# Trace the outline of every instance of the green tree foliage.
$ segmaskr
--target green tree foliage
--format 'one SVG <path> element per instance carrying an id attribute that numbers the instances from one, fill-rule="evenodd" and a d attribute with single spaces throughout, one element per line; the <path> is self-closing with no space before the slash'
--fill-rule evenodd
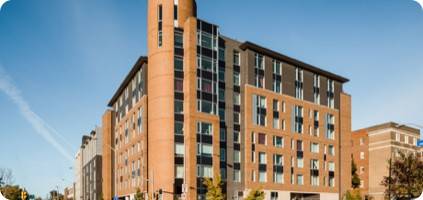
<path id="1" fill-rule="evenodd" d="M 222 200 L 226 199 L 225 196 L 222 191 L 222 184 L 221 177 L 219 176 L 214 180 L 210 180 L 212 179 L 206 178 L 203 183 L 207 188 L 206 199 L 207 200 Z"/>
<path id="2" fill-rule="evenodd" d="M 141 191 L 140 188 L 137 188 L 135 196 L 135 200 L 145 200 L 144 195 Z"/>
<path id="3" fill-rule="evenodd" d="M 248 195 L 245 199 L 246 200 L 264 200 L 265 198 L 265 194 L 262 190 L 256 189 L 254 189 L 250 191 Z"/>
<path id="4" fill-rule="evenodd" d="M 405 154 L 399 151 L 399 156 L 395 159 L 392 160 L 391 169 L 391 177 L 385 176 L 381 184 L 386 187 L 385 193 L 385 197 L 391 195 L 391 198 L 400 199 L 406 199 L 415 198 L 419 196 L 423 190 L 423 161 L 413 154 Z"/>
<path id="5" fill-rule="evenodd" d="M 362 197 L 359 189 L 355 189 L 347 191 L 345 195 L 344 196 L 344 200 L 362 200 Z"/>
<path id="6" fill-rule="evenodd" d="M 361 183 L 361 181 L 357 173 L 357 167 L 354 161 L 355 160 L 352 160 L 351 167 L 352 181 L 351 179 L 352 183 L 351 183 L 353 188 L 355 189 L 359 187 Z"/>

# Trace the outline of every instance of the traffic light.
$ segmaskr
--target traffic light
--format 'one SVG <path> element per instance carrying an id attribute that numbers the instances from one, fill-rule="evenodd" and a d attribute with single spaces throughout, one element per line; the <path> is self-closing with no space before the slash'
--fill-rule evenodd
<path id="1" fill-rule="evenodd" d="M 21 194 L 21 199 L 23 200 L 27 200 L 27 192 L 26 191 L 22 191 Z"/>

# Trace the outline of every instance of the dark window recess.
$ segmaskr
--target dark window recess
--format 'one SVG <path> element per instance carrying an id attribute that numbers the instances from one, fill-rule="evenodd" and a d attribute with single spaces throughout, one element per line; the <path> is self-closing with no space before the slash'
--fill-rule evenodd
<path id="1" fill-rule="evenodd" d="M 273 166 L 273 171 L 276 172 L 283 173 L 283 166 Z"/>
<path id="2" fill-rule="evenodd" d="M 238 143 L 234 143 L 234 147 L 233 145 L 234 149 L 235 150 L 240 150 L 240 144 Z"/>
<path id="3" fill-rule="evenodd" d="M 184 158 L 182 157 L 175 157 L 175 164 L 180 164 L 180 165 L 184 164 Z"/>
<path id="4" fill-rule="evenodd" d="M 267 171 L 267 167 L 266 164 L 259 164 L 259 171 L 263 171 L 261 172 L 266 171 Z"/>
<path id="5" fill-rule="evenodd" d="M 303 151 L 297 151 L 297 158 L 303 158 Z"/>
<path id="6" fill-rule="evenodd" d="M 183 145 L 184 141 L 184 136 L 182 135 L 175 135 L 175 142 L 178 143 L 182 143 Z"/>
<path id="7" fill-rule="evenodd" d="M 234 164 L 233 168 L 237 170 L 240 170 L 241 166 L 240 168 L 240 163 L 234 163 Z"/>
<path id="8" fill-rule="evenodd" d="M 234 65 L 233 69 L 235 70 L 233 71 L 240 72 L 240 66 Z"/>
<path id="9" fill-rule="evenodd" d="M 275 118 L 279 118 L 279 112 L 275 111 L 273 113 L 273 117 Z"/>
<path id="10" fill-rule="evenodd" d="M 178 78 L 184 78 L 184 72 L 179 71 L 175 71 L 175 77 Z"/>
<path id="11" fill-rule="evenodd" d="M 329 177 L 334 177 L 335 176 L 335 172 L 331 171 L 329 171 Z"/>
<path id="12" fill-rule="evenodd" d="M 240 106 L 238 105 L 234 105 L 233 109 L 234 109 L 235 112 L 240 112 Z"/>
<path id="13" fill-rule="evenodd" d="M 225 89 L 225 83 L 223 82 L 219 82 L 219 88 L 224 89 Z"/>
<path id="14" fill-rule="evenodd" d="M 239 131 L 240 131 L 240 125 L 238 124 L 234 124 L 234 130 Z"/>
<path id="15" fill-rule="evenodd" d="M 221 143 L 220 141 L 220 148 L 222 149 L 226 149 L 227 147 L 226 142 L 222 141 Z"/>
<path id="16" fill-rule="evenodd" d="M 315 169 L 311 169 L 310 171 L 310 175 L 313 176 L 319 176 L 319 170 Z"/>
<path id="17" fill-rule="evenodd" d="M 182 56 L 184 56 L 184 50 L 181 48 L 175 48 L 175 55 Z"/>
<path id="18" fill-rule="evenodd" d="M 182 100 L 184 100 L 184 94 L 179 92 L 175 92 L 175 99 Z"/>
<path id="19" fill-rule="evenodd" d="M 197 156 L 197 164 L 212 165 L 212 157 Z"/>
<path id="20" fill-rule="evenodd" d="M 183 179 L 175 179 L 174 189 L 175 193 L 179 195 L 183 193 L 182 192 Z"/>
<path id="21" fill-rule="evenodd" d="M 184 117 L 183 114 L 175 114 L 175 116 L 174 116 L 176 121 L 180 121 L 183 122 L 184 121 Z"/>
<path id="22" fill-rule="evenodd" d="M 225 66 L 225 62 L 220 60 L 219 60 L 218 64 L 219 68 L 224 68 Z"/>
<path id="23" fill-rule="evenodd" d="M 240 86 L 234 86 L 234 92 L 236 92 L 240 93 Z"/>
<path id="24" fill-rule="evenodd" d="M 178 6 L 176 5 L 174 5 L 174 20 L 178 20 Z"/>
<path id="25" fill-rule="evenodd" d="M 212 144 L 212 136 L 210 135 L 205 135 L 197 134 L 197 142 L 205 143 L 208 144 Z"/>
<path id="26" fill-rule="evenodd" d="M 219 108 L 223 108 L 224 109 L 226 107 L 225 102 L 220 102 L 219 100 Z"/>
<path id="27" fill-rule="evenodd" d="M 226 169 L 226 164 L 227 166 L 226 162 L 220 162 L 220 168 Z"/>

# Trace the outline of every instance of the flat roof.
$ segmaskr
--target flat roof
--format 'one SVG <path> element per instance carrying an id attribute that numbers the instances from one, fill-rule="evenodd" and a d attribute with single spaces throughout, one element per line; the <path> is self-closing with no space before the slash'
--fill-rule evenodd
<path id="1" fill-rule="evenodd" d="M 298 67 L 300 67 L 309 71 L 326 76 L 334 80 L 338 81 L 342 83 L 345 83 L 349 81 L 349 79 L 343 77 L 317 67 L 298 60 L 269 49 L 256 44 L 249 41 L 246 41 L 240 45 L 241 50 L 250 49 L 256 51 L 256 52 L 264 54 L 288 63 Z"/>
<path id="2" fill-rule="evenodd" d="M 394 128 L 402 130 L 411 132 L 416 134 L 420 134 L 420 129 L 415 128 L 410 126 L 406 124 L 401 124 L 394 122 L 388 122 L 384 123 L 372 126 L 354 131 L 352 132 L 354 133 L 362 130 L 373 131 L 388 128 Z"/>
<path id="3" fill-rule="evenodd" d="M 144 56 L 140 56 L 134 65 L 121 84 L 111 99 L 108 104 L 109 107 L 112 107 L 119 97 L 123 92 L 132 79 L 136 74 L 139 69 L 141 69 L 144 64 L 148 63 L 148 58 Z"/>

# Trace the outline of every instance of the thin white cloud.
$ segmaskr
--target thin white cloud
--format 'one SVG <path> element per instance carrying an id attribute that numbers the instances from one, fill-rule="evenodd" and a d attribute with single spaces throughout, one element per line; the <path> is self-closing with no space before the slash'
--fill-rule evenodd
<path id="1" fill-rule="evenodd" d="M 24 98 L 22 97 L 21 92 L 13 83 L 10 77 L 0 65 L 0 91 L 4 92 L 13 102 L 17 107 L 25 119 L 30 123 L 32 127 L 35 131 L 37 133 L 53 147 L 63 156 L 69 161 L 72 162 L 73 158 L 65 148 L 58 142 L 54 136 L 55 135 L 59 136 L 63 138 L 61 135 L 48 124 L 38 115 L 34 112 L 33 112 L 31 108 Z"/>

